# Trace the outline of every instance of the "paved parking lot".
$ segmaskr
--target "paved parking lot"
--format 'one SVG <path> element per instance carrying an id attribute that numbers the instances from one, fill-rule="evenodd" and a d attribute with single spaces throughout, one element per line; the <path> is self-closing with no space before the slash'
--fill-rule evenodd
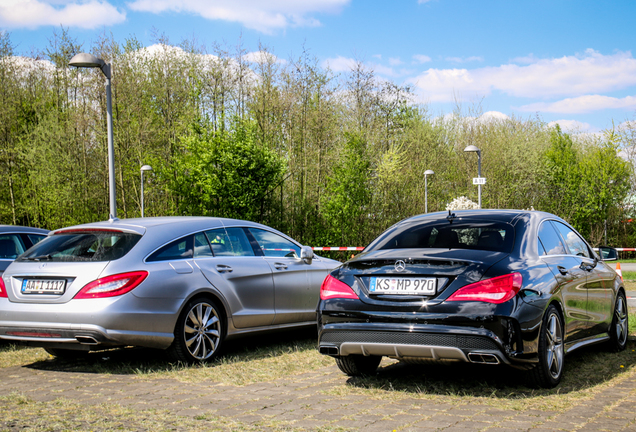
<path id="1" fill-rule="evenodd" d="M 243 386 L 230 386 L 212 382 L 185 383 L 170 379 L 145 379 L 127 375 L 68 372 L 61 370 L 46 370 L 30 367 L 11 367 L 2 369 L 0 381 L 0 395 L 20 394 L 39 402 L 70 401 L 85 406 L 98 407 L 103 404 L 118 404 L 142 413 L 148 410 L 167 410 L 179 418 L 192 419 L 207 418 L 221 430 L 339 430 L 396 431 L 436 430 L 453 431 L 481 430 L 490 431 L 636 431 L 636 376 L 619 380 L 616 384 L 578 402 L 564 412 L 545 410 L 503 409 L 492 403 L 467 402 L 441 403 L 435 399 L 407 398 L 388 402 L 368 396 L 334 396 L 334 390 L 347 384 L 348 379 L 334 366 L 330 366 L 275 382 L 264 382 Z M 23 430 L 28 427 L 28 421 L 7 420 L 7 413 L 0 398 L 0 430 Z M 172 426 L 166 430 L 180 430 L 180 426 Z"/>

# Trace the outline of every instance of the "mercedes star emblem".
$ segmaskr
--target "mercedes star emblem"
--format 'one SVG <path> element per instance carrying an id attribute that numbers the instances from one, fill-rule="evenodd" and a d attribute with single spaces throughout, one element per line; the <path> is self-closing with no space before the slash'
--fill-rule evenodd
<path id="1" fill-rule="evenodd" d="M 403 260 L 399 260 L 395 262 L 395 266 L 394 266 L 396 271 L 400 271 L 400 272 L 405 270 L 406 266 L 405 267 L 405 263 Z"/>

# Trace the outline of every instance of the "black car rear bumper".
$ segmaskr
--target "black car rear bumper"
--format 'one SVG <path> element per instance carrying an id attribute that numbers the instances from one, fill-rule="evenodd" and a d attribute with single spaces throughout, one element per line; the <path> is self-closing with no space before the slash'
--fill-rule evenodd
<path id="1" fill-rule="evenodd" d="M 447 362 L 458 361 L 487 364 L 502 364 L 517 365 L 519 361 L 526 362 L 530 359 L 519 359 L 516 353 L 506 349 L 506 342 L 491 330 L 484 328 L 438 325 L 371 323 L 334 323 L 325 325 L 320 329 L 319 342 L 319 351 L 323 354 L 332 356 L 363 355 L 379 355 L 409 362 Z"/>

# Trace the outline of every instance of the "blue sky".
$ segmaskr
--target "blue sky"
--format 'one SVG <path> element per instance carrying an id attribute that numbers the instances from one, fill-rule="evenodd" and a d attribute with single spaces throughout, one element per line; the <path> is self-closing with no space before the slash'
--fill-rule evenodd
<path id="1" fill-rule="evenodd" d="M 482 110 L 496 116 L 530 117 L 537 114 L 547 122 L 557 121 L 566 129 L 583 132 L 596 132 L 636 118 L 636 59 L 631 52 L 636 45 L 636 0 L 431 0 L 52 0 L 0 0 L 0 29 L 9 33 L 18 54 L 45 49 L 54 30 L 62 25 L 87 48 L 105 31 L 122 42 L 132 34 L 147 45 L 153 44 L 153 28 L 166 35 L 173 44 L 195 37 L 199 43 L 211 47 L 216 43 L 236 45 L 241 37 L 247 51 L 256 51 L 261 43 L 282 60 L 299 56 L 304 48 L 336 72 L 345 72 L 355 60 L 364 61 L 381 78 L 400 84 L 412 84 L 419 102 L 427 103 L 433 114 L 451 113 L 457 99 L 465 109 L 480 103 Z"/>

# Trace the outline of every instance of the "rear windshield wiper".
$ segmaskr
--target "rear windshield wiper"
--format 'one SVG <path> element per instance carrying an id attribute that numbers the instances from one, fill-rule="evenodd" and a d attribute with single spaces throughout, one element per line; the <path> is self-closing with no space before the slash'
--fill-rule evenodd
<path id="1" fill-rule="evenodd" d="M 44 254 L 46 255 L 40 255 L 31 257 L 27 257 L 23 258 L 26 260 L 35 261 L 47 260 L 51 260 L 52 258 L 50 254 Z"/>

